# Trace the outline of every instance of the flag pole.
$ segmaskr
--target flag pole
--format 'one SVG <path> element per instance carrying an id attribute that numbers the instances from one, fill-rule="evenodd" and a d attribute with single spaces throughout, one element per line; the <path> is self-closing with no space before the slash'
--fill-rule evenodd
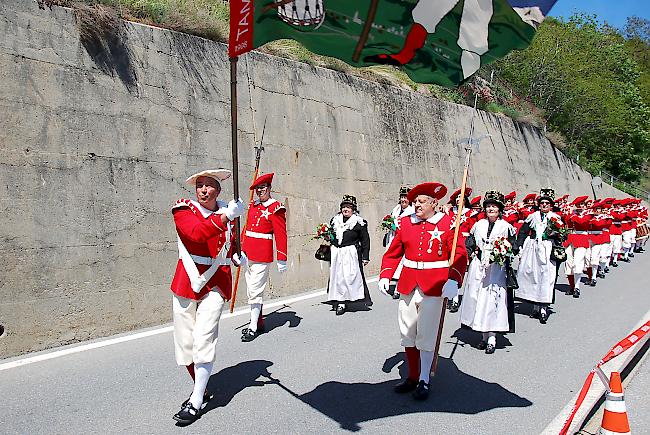
<path id="1" fill-rule="evenodd" d="M 231 141 L 233 173 L 233 194 L 236 202 L 239 198 L 239 182 L 238 159 L 237 115 L 237 65 L 238 57 L 230 57 L 230 82 L 231 104 Z M 234 242 L 236 255 L 241 256 L 240 235 L 240 218 L 236 218 L 234 223 L 235 229 L 235 238 Z"/>
<path id="2" fill-rule="evenodd" d="M 464 170 L 459 197 L 460 201 L 456 215 L 454 233 L 450 258 L 449 259 L 449 267 L 453 264 L 456 252 L 463 208 L 464 208 L 466 187 L 471 155 L 473 147 L 474 120 L 476 112 L 478 94 L 475 94 L 475 98 L 470 127 L 470 133 L 467 147 L 465 148 L 466 152 Z M 440 319 L 434 353 L 434 357 L 430 371 L 431 375 L 435 376 L 437 370 L 438 360 L 438 356 L 444 324 L 444 320 L 446 312 L 447 298 L 444 298 L 442 303 Z"/>
<path id="3" fill-rule="evenodd" d="M 371 0 L 368 12 L 365 23 L 354 50 L 352 58 L 353 62 L 358 62 L 360 57 L 361 52 L 368 38 L 369 33 L 372 27 L 378 7 L 378 0 Z"/>

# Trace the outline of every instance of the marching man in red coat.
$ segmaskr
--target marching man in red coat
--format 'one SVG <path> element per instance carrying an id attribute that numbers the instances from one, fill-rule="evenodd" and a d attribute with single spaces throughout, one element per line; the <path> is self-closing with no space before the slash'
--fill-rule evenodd
<path id="1" fill-rule="evenodd" d="M 401 218 L 399 227 L 389 248 L 383 256 L 378 289 L 387 295 L 390 279 L 403 258 L 403 268 L 397 289 L 400 294 L 398 313 L 398 320 L 401 336 L 401 343 L 405 350 L 409 373 L 407 379 L 394 387 L 397 393 L 413 392 L 413 397 L 417 400 L 425 400 L 429 394 L 429 377 L 434 355 L 440 319 L 444 299 L 456 296 L 467 266 L 467 254 L 464 244 L 458 242 L 455 257 L 450 260 L 454 230 L 450 217 L 442 212 L 436 212 L 438 201 L 445 196 L 447 189 L 440 183 L 424 183 L 412 188 L 407 197 L 413 204 L 415 211 L 413 215 Z"/>
<path id="2" fill-rule="evenodd" d="M 251 309 L 251 317 L 249 326 L 243 330 L 241 341 L 248 342 L 254 340 L 260 333 L 264 332 L 264 326 L 262 314 L 263 294 L 268 282 L 270 267 L 274 259 L 273 244 L 274 236 L 276 246 L 278 271 L 283 274 L 287 269 L 287 249 L 286 210 L 283 204 L 271 197 L 271 185 L 274 173 L 259 176 L 250 187 L 256 194 L 258 198 L 250 204 L 246 225 L 245 233 L 242 237 L 242 249 L 245 255 L 248 266 L 245 276 L 246 278 L 248 302 Z"/>
<path id="3" fill-rule="evenodd" d="M 178 242 L 179 257 L 171 287 L 172 293 L 175 353 L 177 364 L 185 366 L 194 380 L 194 386 L 191 396 L 182 404 L 181 409 L 173 418 L 185 426 L 198 419 L 204 402 L 209 396 L 206 390 L 216 356 L 216 345 L 219 321 L 224 304 L 231 296 L 232 279 L 230 266 L 232 226 L 230 222 L 241 215 L 245 209 L 241 201 L 232 200 L 227 204 L 216 199 L 221 190 L 220 182 L 230 177 L 231 171 L 223 169 L 201 171 L 185 180 L 189 184 L 195 186 L 197 200 L 179 199 L 172 209 Z"/>

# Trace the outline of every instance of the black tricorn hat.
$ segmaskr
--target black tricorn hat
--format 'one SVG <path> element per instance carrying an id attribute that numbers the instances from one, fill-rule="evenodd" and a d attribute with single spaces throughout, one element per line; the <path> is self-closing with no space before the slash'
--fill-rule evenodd
<path id="1" fill-rule="evenodd" d="M 400 189 L 400 193 L 399 191 L 400 196 L 406 196 L 409 192 L 411 189 L 410 187 L 406 186 L 401 186 Z"/>
<path id="2" fill-rule="evenodd" d="M 488 204 L 495 204 L 502 210 L 504 207 L 504 195 L 498 191 L 492 190 L 486 192 L 484 196 L 483 205 L 484 209 Z"/>
<path id="3" fill-rule="evenodd" d="M 342 207 L 347 204 L 352 206 L 355 211 L 357 208 L 357 201 L 355 196 L 351 195 L 344 195 L 340 205 L 340 207 Z"/>
<path id="4" fill-rule="evenodd" d="M 553 189 L 550 188 L 540 189 L 540 195 L 538 199 L 538 203 L 542 200 L 547 200 L 554 204 L 555 200 L 555 193 Z"/>

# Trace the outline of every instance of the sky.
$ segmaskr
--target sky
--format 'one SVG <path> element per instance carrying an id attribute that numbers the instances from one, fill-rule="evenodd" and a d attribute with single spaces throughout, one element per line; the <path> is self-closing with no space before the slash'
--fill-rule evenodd
<path id="1" fill-rule="evenodd" d="M 590 15 L 596 15 L 600 22 L 606 21 L 611 25 L 622 30 L 626 22 L 626 17 L 635 15 L 643 18 L 650 19 L 650 0 L 558 0 L 549 13 L 550 16 L 567 18 L 577 11 L 586 13 Z"/>

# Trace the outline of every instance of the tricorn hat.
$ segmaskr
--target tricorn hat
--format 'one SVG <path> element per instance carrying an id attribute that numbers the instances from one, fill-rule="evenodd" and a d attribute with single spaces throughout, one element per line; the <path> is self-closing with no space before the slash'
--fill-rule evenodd
<path id="1" fill-rule="evenodd" d="M 206 170 L 196 173 L 192 175 L 186 179 L 186 183 L 192 185 L 196 185 L 196 180 L 200 177 L 207 177 L 212 178 L 219 182 L 228 179 L 231 175 L 231 171 L 226 169 L 212 169 L 210 170 Z"/>
<path id="2" fill-rule="evenodd" d="M 470 203 L 472 207 L 474 207 L 479 204 L 480 204 L 481 200 L 482 197 L 480 195 L 471 199 Z"/>
<path id="3" fill-rule="evenodd" d="M 352 206 L 353 210 L 357 210 L 358 206 L 357 205 L 357 200 L 355 196 L 351 195 L 344 195 L 342 200 L 340 204 L 340 208 L 347 204 Z"/>
<path id="4" fill-rule="evenodd" d="M 442 198 L 446 195 L 447 189 L 443 184 L 435 182 L 429 182 L 427 183 L 422 183 L 412 188 L 409 192 L 407 197 L 410 202 L 414 202 L 415 198 L 420 195 L 426 195 L 434 198 L 438 200 Z"/>
<path id="5" fill-rule="evenodd" d="M 495 204 L 502 210 L 504 207 L 504 195 L 497 191 L 493 190 L 491 191 L 487 191 L 484 196 L 483 203 L 484 208 L 490 204 Z"/>
<path id="6" fill-rule="evenodd" d="M 524 197 L 523 200 L 524 203 L 528 201 L 533 201 L 535 200 L 537 195 L 534 193 L 530 193 Z"/>
<path id="7" fill-rule="evenodd" d="M 516 197 L 516 191 L 513 191 L 504 196 L 504 201 L 505 201 L 509 200 L 514 201 Z"/>
<path id="8" fill-rule="evenodd" d="M 400 197 L 408 195 L 408 194 L 411 189 L 410 187 L 406 186 L 401 186 L 399 191 Z"/>
<path id="9" fill-rule="evenodd" d="M 540 190 L 540 194 L 537 200 L 538 203 L 542 201 L 543 200 L 547 200 L 554 204 L 555 200 L 555 193 L 553 189 L 549 188 L 544 188 Z"/>
<path id="10" fill-rule="evenodd" d="M 251 190 L 255 189 L 258 186 L 264 184 L 268 184 L 269 186 L 272 184 L 272 180 L 274 175 L 274 173 L 267 173 L 269 174 L 264 174 L 258 177 L 252 184 L 249 188 Z"/>

